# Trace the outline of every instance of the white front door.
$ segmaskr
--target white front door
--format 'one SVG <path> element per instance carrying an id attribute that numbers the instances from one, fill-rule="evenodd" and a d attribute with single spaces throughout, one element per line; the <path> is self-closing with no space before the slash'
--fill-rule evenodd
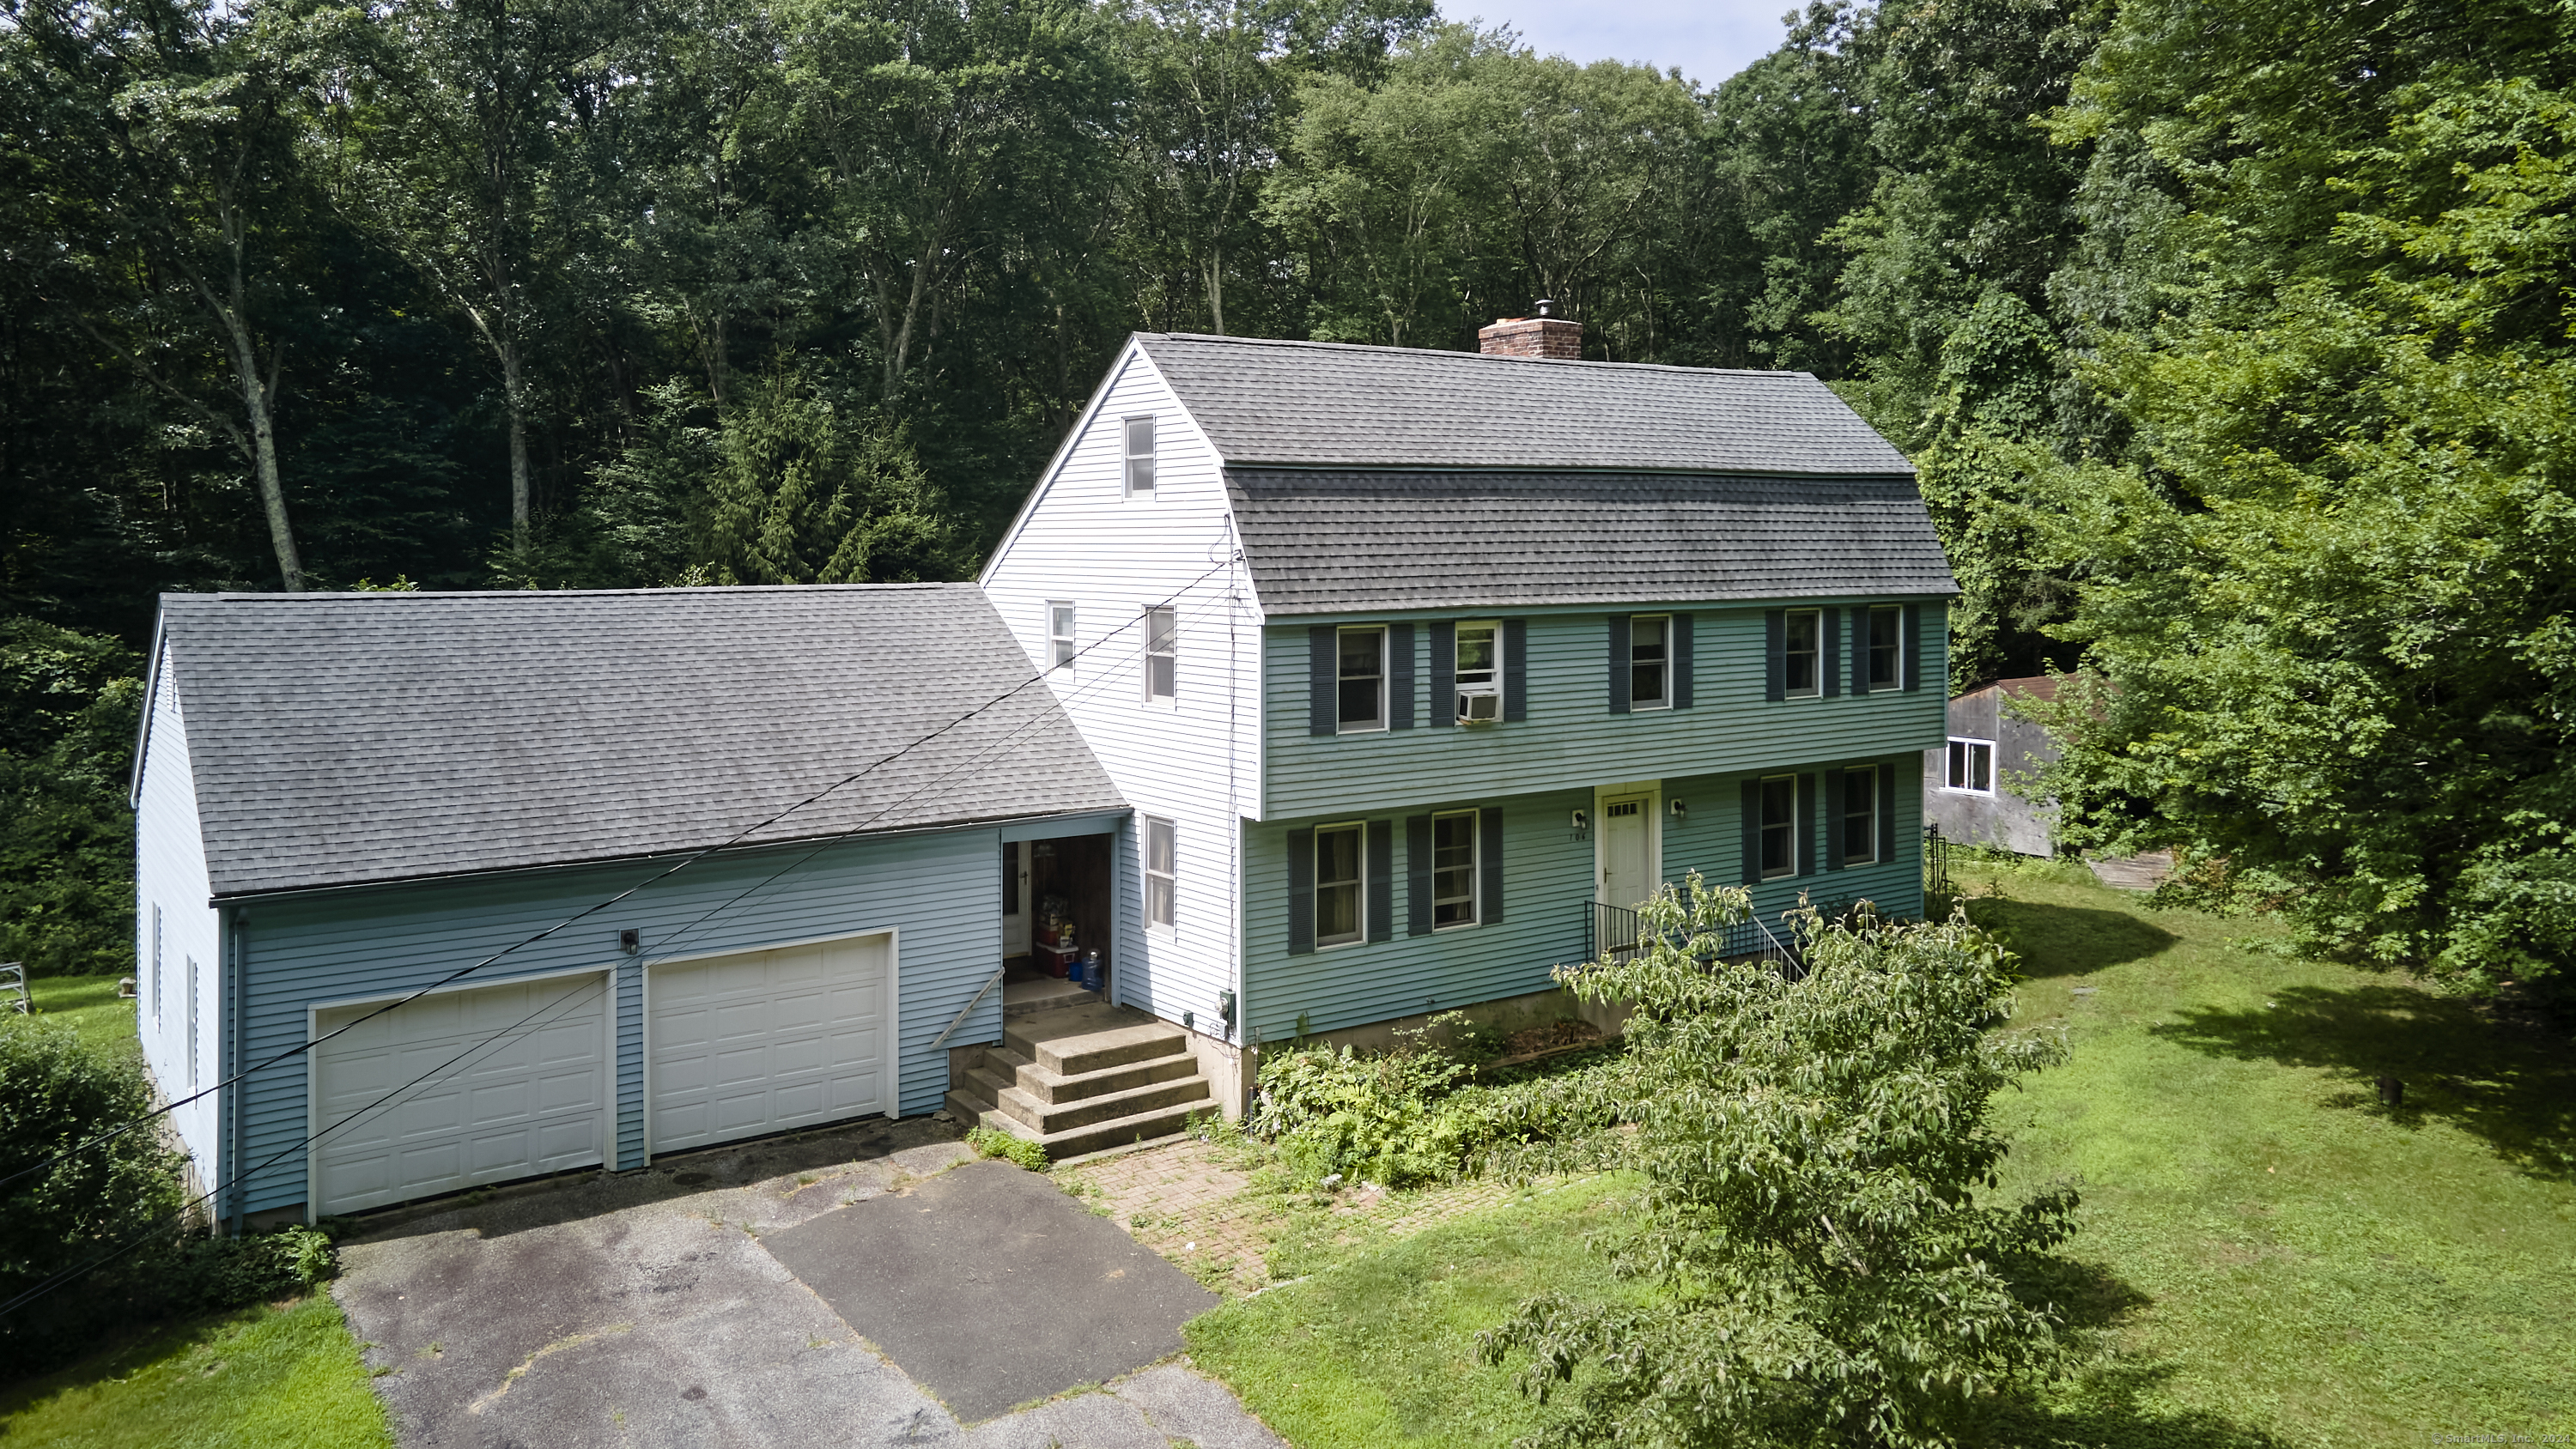
<path id="1" fill-rule="evenodd" d="M 1612 905 L 1632 908 L 1650 898 L 1659 883 L 1650 795 L 1608 796 L 1601 801 L 1602 827 L 1600 900 Z"/>
<path id="2" fill-rule="evenodd" d="M 1027 955 L 1031 949 L 1029 894 L 1029 845 L 1022 842 L 1007 842 L 1002 845 L 1003 899 L 1002 936 L 1004 957 Z"/>
<path id="3" fill-rule="evenodd" d="M 316 1214 L 347 1213 L 480 1185 L 603 1163 L 610 1134 L 609 999 L 605 972 L 432 993 L 358 1024 L 314 1048 L 311 1072 L 317 1142 L 311 1165 Z M 317 1038 L 377 1010 L 374 1003 L 320 1009 L 313 1017 Z"/>
<path id="4" fill-rule="evenodd" d="M 895 1078 L 889 1021 L 895 966 L 892 935 L 876 934 L 660 965 L 649 973 L 647 1021 L 648 1151 L 664 1152 L 888 1111 L 894 1104 Z"/>

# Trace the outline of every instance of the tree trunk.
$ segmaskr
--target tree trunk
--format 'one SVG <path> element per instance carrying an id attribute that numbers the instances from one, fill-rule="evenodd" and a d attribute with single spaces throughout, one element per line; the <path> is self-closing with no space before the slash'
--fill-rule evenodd
<path id="1" fill-rule="evenodd" d="M 511 477 L 512 531 L 514 548 L 523 552 L 529 547 L 531 526 L 531 481 L 527 448 L 522 373 L 519 355 L 514 342 L 501 340 L 498 347 L 504 379 Z"/>
<path id="2" fill-rule="evenodd" d="M 1222 248 L 1212 246 L 1206 264 L 1205 271 L 1212 330 L 1217 335 L 1227 335 L 1223 312 L 1221 271 L 1222 269 Z"/>
<path id="3" fill-rule="evenodd" d="M 244 309 L 244 288 L 237 241 L 229 284 L 230 306 L 219 300 L 197 278 L 197 288 L 225 329 L 230 355 L 249 424 L 253 469 L 285 592 L 302 592 L 306 582 L 283 494 L 275 443 L 273 413 L 278 371 L 282 364 L 283 342 L 273 347 L 269 377 L 261 376 Z"/>

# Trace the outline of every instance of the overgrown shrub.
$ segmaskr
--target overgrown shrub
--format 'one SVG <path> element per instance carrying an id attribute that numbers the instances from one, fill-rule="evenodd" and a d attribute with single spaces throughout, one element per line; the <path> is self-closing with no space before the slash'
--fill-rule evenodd
<path id="1" fill-rule="evenodd" d="M 2069 1276 L 2050 1254 L 2073 1230 L 2077 1195 L 2063 1186 L 2020 1197 L 1998 1192 L 1997 1169 L 2009 1146 L 1988 1115 L 1993 1096 L 2065 1053 L 2053 1035 L 1998 1031 L 2012 1013 L 2013 956 L 1966 920 L 1893 924 L 1860 912 L 1830 923 L 1811 914 L 1800 932 L 1806 971 L 1794 981 L 1760 963 L 1717 959 L 1725 928 L 1751 914 L 1743 889 L 1707 887 L 1694 875 L 1687 908 L 1669 890 L 1647 910 L 1650 950 L 1559 974 L 1586 1000 L 1633 1002 L 1629 1053 L 1599 1085 L 1631 1131 L 1601 1134 L 1556 1154 L 1564 1164 L 1626 1163 L 1645 1175 L 1634 1214 L 1599 1243 L 1621 1275 L 1652 1280 L 1659 1291 L 1637 1303 L 1534 1297 L 1480 1343 L 1488 1363 L 1526 1354 L 1528 1389 L 1567 1401 L 1541 1444 L 1877 1445 L 1884 1449 L 1938 1449 L 1971 1439 L 2000 1394 L 2064 1374 L 2076 1355 L 2046 1282 Z"/>
<path id="2" fill-rule="evenodd" d="M 1050 1170 L 1052 1163 L 1041 1144 L 1000 1129 L 980 1125 L 969 1129 L 965 1139 L 981 1158 L 1002 1158 L 1030 1171 L 1043 1173 Z"/>
<path id="3" fill-rule="evenodd" d="M 179 1313 L 210 1311 L 301 1292 L 336 1272 L 336 1257 L 326 1236 L 303 1226 L 246 1237 L 215 1237 L 187 1214 L 180 1159 L 149 1129 L 128 1134 L 0 1188 L 0 1301 L 102 1259 L 109 1260 L 0 1318 L 0 1378 L 38 1372 L 75 1356 L 121 1326 Z M 12 1176 L 150 1108 L 150 1092 L 134 1059 L 83 1047 L 69 1028 L 37 1020 L 0 1016 L 0 1177 Z"/>
<path id="4" fill-rule="evenodd" d="M 1274 1144 L 1281 1165 L 1296 1181 L 1312 1183 L 1338 1176 L 1400 1187 L 1455 1178 L 1498 1147 L 1596 1123 L 1597 1097 L 1556 1075 L 1491 1087 L 1470 1083 L 1475 1068 L 1502 1055 L 1507 1037 L 1497 1029 L 1451 1012 L 1433 1020 L 1426 1029 L 1401 1034 L 1393 1049 L 1368 1054 L 1322 1044 L 1274 1049 L 1264 1054 L 1249 1132 Z M 1436 1034 L 1449 1037 L 1447 1048 L 1433 1044 Z"/>

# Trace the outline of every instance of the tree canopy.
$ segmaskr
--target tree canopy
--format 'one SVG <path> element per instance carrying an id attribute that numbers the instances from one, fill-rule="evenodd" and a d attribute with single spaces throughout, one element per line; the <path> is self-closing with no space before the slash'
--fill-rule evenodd
<path id="1" fill-rule="evenodd" d="M 2196 0 L 1812 0 L 1769 55 L 1711 86 L 1645 64 L 1567 62 L 1409 0 L 378 0 L 348 8 L 303 0 L 0 0 L 0 489 L 0 609 L 142 645 L 157 589 L 340 587 L 394 576 L 441 588 L 962 577 L 982 557 L 1130 330 L 1210 331 L 1446 348 L 1552 297 L 1595 359 L 1815 371 L 1911 456 L 1963 590 L 1952 612 L 1954 684 L 2080 668 L 2051 720 L 2070 748 L 2044 782 L 2078 847 L 2179 849 L 2204 896 L 2292 912 L 2311 944 L 2479 985 L 2564 980 L 2576 945 L 2576 805 L 2568 775 L 2570 287 L 2576 12 L 2542 0 L 2404 0 L 2213 7 Z"/>

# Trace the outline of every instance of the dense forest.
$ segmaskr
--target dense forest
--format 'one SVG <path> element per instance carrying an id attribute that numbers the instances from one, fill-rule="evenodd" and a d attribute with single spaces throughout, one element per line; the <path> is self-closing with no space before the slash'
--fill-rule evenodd
<path id="1" fill-rule="evenodd" d="M 2177 848 L 2199 900 L 2289 912 L 2311 945 L 2479 986 L 2553 981 L 2576 956 L 2576 783 L 2563 761 L 2575 709 L 2576 11 L 2540 0 L 2004 0 L 1810 4 L 1775 51 L 1712 88 L 1641 65 L 1567 63 L 1409 0 L 462 0 L 0 1 L 0 367 L 9 791 L 1 955 L 108 970 L 124 931 L 84 873 L 118 829 L 115 654 L 142 642 L 160 588 L 563 587 L 964 577 L 1000 529 L 1123 336 L 1145 328 L 1471 348 L 1476 326 L 1553 297 L 1596 358 L 1815 371 L 1914 457 L 1959 578 L 1954 681 L 2080 669 L 2052 719 L 2069 752 L 2044 783 L 2079 849 Z"/>

